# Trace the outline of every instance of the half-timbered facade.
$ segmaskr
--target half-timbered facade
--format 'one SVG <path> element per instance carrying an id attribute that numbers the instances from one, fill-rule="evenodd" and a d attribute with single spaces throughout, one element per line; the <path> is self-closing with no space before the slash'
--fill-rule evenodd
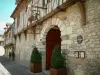
<path id="1" fill-rule="evenodd" d="M 34 46 L 38 46 L 37 47 L 42 55 L 42 67 L 46 70 L 50 69 L 50 61 L 52 53 L 52 51 L 55 45 L 59 44 L 61 46 L 61 50 L 62 54 L 66 57 L 66 65 L 69 64 L 70 68 L 74 73 L 76 75 L 80 74 L 81 75 L 85 75 L 84 71 L 85 67 L 84 66 L 86 59 L 98 57 L 100 53 L 99 51 L 100 49 L 100 26 L 99 27 L 100 19 L 100 8 L 100 1 L 98 0 L 19 0 L 21 1 L 16 0 L 17 6 L 13 13 L 12 13 L 11 17 L 14 18 L 14 37 L 16 42 L 15 46 L 16 60 L 22 62 L 23 65 L 29 66 L 30 60 L 30 56 Z"/>

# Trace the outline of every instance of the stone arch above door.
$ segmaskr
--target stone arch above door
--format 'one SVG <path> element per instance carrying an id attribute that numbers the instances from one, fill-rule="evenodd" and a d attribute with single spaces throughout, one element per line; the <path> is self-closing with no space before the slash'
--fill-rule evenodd
<path id="1" fill-rule="evenodd" d="M 41 31 L 40 38 L 39 38 L 39 44 L 38 44 L 38 47 L 40 50 L 43 56 L 42 57 L 43 57 L 42 60 L 43 60 L 43 64 L 44 66 L 43 67 L 45 68 L 46 63 L 45 62 L 46 62 L 46 36 L 47 35 L 49 30 L 55 27 L 55 26 L 58 27 L 61 33 L 60 39 L 61 38 L 61 48 L 62 50 L 61 50 L 63 52 L 63 51 L 66 51 L 68 50 L 66 45 L 70 44 L 70 38 L 65 38 L 66 36 L 69 36 L 71 33 L 70 32 L 72 32 L 72 28 L 70 27 L 70 25 L 68 25 L 69 23 L 66 24 L 66 23 L 64 23 L 64 20 L 62 20 L 60 18 L 51 18 L 45 21 L 45 22 L 43 23 L 43 26 Z M 69 32 L 69 31 L 71 31 Z M 67 22 L 67 21 L 66 21 Z M 69 47 L 69 46 L 68 46 Z"/>
<path id="2" fill-rule="evenodd" d="M 47 21 L 43 23 L 43 28 L 40 35 L 40 40 L 41 38 L 44 42 L 44 40 L 46 37 L 48 31 L 52 28 L 56 26 L 60 28 L 59 29 L 61 32 L 61 36 L 64 31 L 66 27 L 67 30 L 67 25 L 64 24 L 63 21 L 58 18 L 51 18 L 47 20 Z"/>
<path id="3" fill-rule="evenodd" d="M 49 30 L 54 27 L 57 26 L 59 29 L 61 33 L 61 37 L 60 35 L 61 39 L 61 47 L 62 51 L 67 51 L 65 50 L 70 48 L 69 47 L 72 42 L 70 38 L 70 34 L 72 34 L 72 28 L 69 24 L 68 26 L 69 23 L 66 24 L 63 19 L 62 21 L 61 19 L 57 17 L 58 18 L 51 18 L 46 21 L 43 23 L 43 27 L 41 31 L 40 37 L 41 47 L 39 48 L 44 49 L 45 52 L 46 45 L 45 47 L 46 43 L 46 36 Z M 56 21 L 56 22 L 55 23 L 55 21 Z M 67 22 L 67 21 L 66 20 L 66 22 Z"/>

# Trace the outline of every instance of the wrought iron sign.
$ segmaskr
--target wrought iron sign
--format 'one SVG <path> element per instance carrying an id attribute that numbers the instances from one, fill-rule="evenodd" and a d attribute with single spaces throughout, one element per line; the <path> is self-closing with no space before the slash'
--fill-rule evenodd
<path id="1" fill-rule="evenodd" d="M 32 11 L 33 21 L 36 20 L 38 20 L 40 15 L 40 10 L 36 9 L 38 10 L 35 9 L 34 10 L 30 10 Z"/>
<path id="2" fill-rule="evenodd" d="M 77 40 L 78 44 L 81 44 L 83 42 L 83 38 L 80 34 L 78 37 L 77 35 Z"/>
<path id="3" fill-rule="evenodd" d="M 45 9 L 46 10 L 48 8 L 40 7 L 39 5 L 35 6 L 33 3 L 33 0 L 32 0 L 31 11 L 32 15 L 31 13 L 31 18 L 28 20 L 33 21 L 38 20 L 40 16 L 40 13 L 41 9 Z"/>

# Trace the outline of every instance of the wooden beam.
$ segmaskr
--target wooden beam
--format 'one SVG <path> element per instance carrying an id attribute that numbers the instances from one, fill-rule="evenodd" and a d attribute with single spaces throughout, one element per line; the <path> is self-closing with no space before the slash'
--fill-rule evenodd
<path id="1" fill-rule="evenodd" d="M 37 6 L 32 5 L 33 8 L 45 9 L 48 9 L 43 7 Z"/>

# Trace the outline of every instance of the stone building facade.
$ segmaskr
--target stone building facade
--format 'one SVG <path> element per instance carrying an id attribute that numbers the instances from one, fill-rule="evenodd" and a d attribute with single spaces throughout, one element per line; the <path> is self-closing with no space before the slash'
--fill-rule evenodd
<path id="1" fill-rule="evenodd" d="M 5 29 L 4 27 L 5 31 L 3 37 L 4 35 L 4 44 L 5 52 L 5 56 L 9 57 L 7 56 L 9 56 L 9 52 L 10 52 L 14 51 L 15 47 L 15 41 L 13 35 L 13 25 L 15 24 L 7 23 Z"/>
<path id="2" fill-rule="evenodd" d="M 15 46 L 16 60 L 22 62 L 23 65 L 28 66 L 29 66 L 30 60 L 30 56 L 34 46 L 36 46 L 39 50 L 42 55 L 42 67 L 45 69 L 50 68 L 47 64 L 51 62 L 47 62 L 47 60 L 49 60 L 48 52 L 51 52 L 47 49 L 50 45 L 52 49 L 55 46 L 52 46 L 54 42 L 53 42 L 48 41 L 48 36 L 49 37 L 54 39 L 52 35 L 56 35 L 59 33 L 60 35 L 57 36 L 62 40 L 57 40 L 60 42 L 61 46 L 61 50 L 62 54 L 66 57 L 66 64 L 67 62 L 75 75 L 85 75 L 84 67 L 84 63 L 85 63 L 87 59 L 98 57 L 100 53 L 99 54 L 100 48 L 100 5 L 100 1 L 98 0 L 20 0 L 19 2 L 15 2 L 17 3 L 17 7 L 16 8 L 12 14 L 11 17 L 14 18 L 14 30 Z M 51 36 L 49 36 L 49 34 L 51 31 Z M 56 44 L 59 44 L 57 41 Z M 57 30 L 58 32 L 57 34 L 56 32 Z M 49 46 L 48 43 L 48 42 L 49 42 Z"/>

